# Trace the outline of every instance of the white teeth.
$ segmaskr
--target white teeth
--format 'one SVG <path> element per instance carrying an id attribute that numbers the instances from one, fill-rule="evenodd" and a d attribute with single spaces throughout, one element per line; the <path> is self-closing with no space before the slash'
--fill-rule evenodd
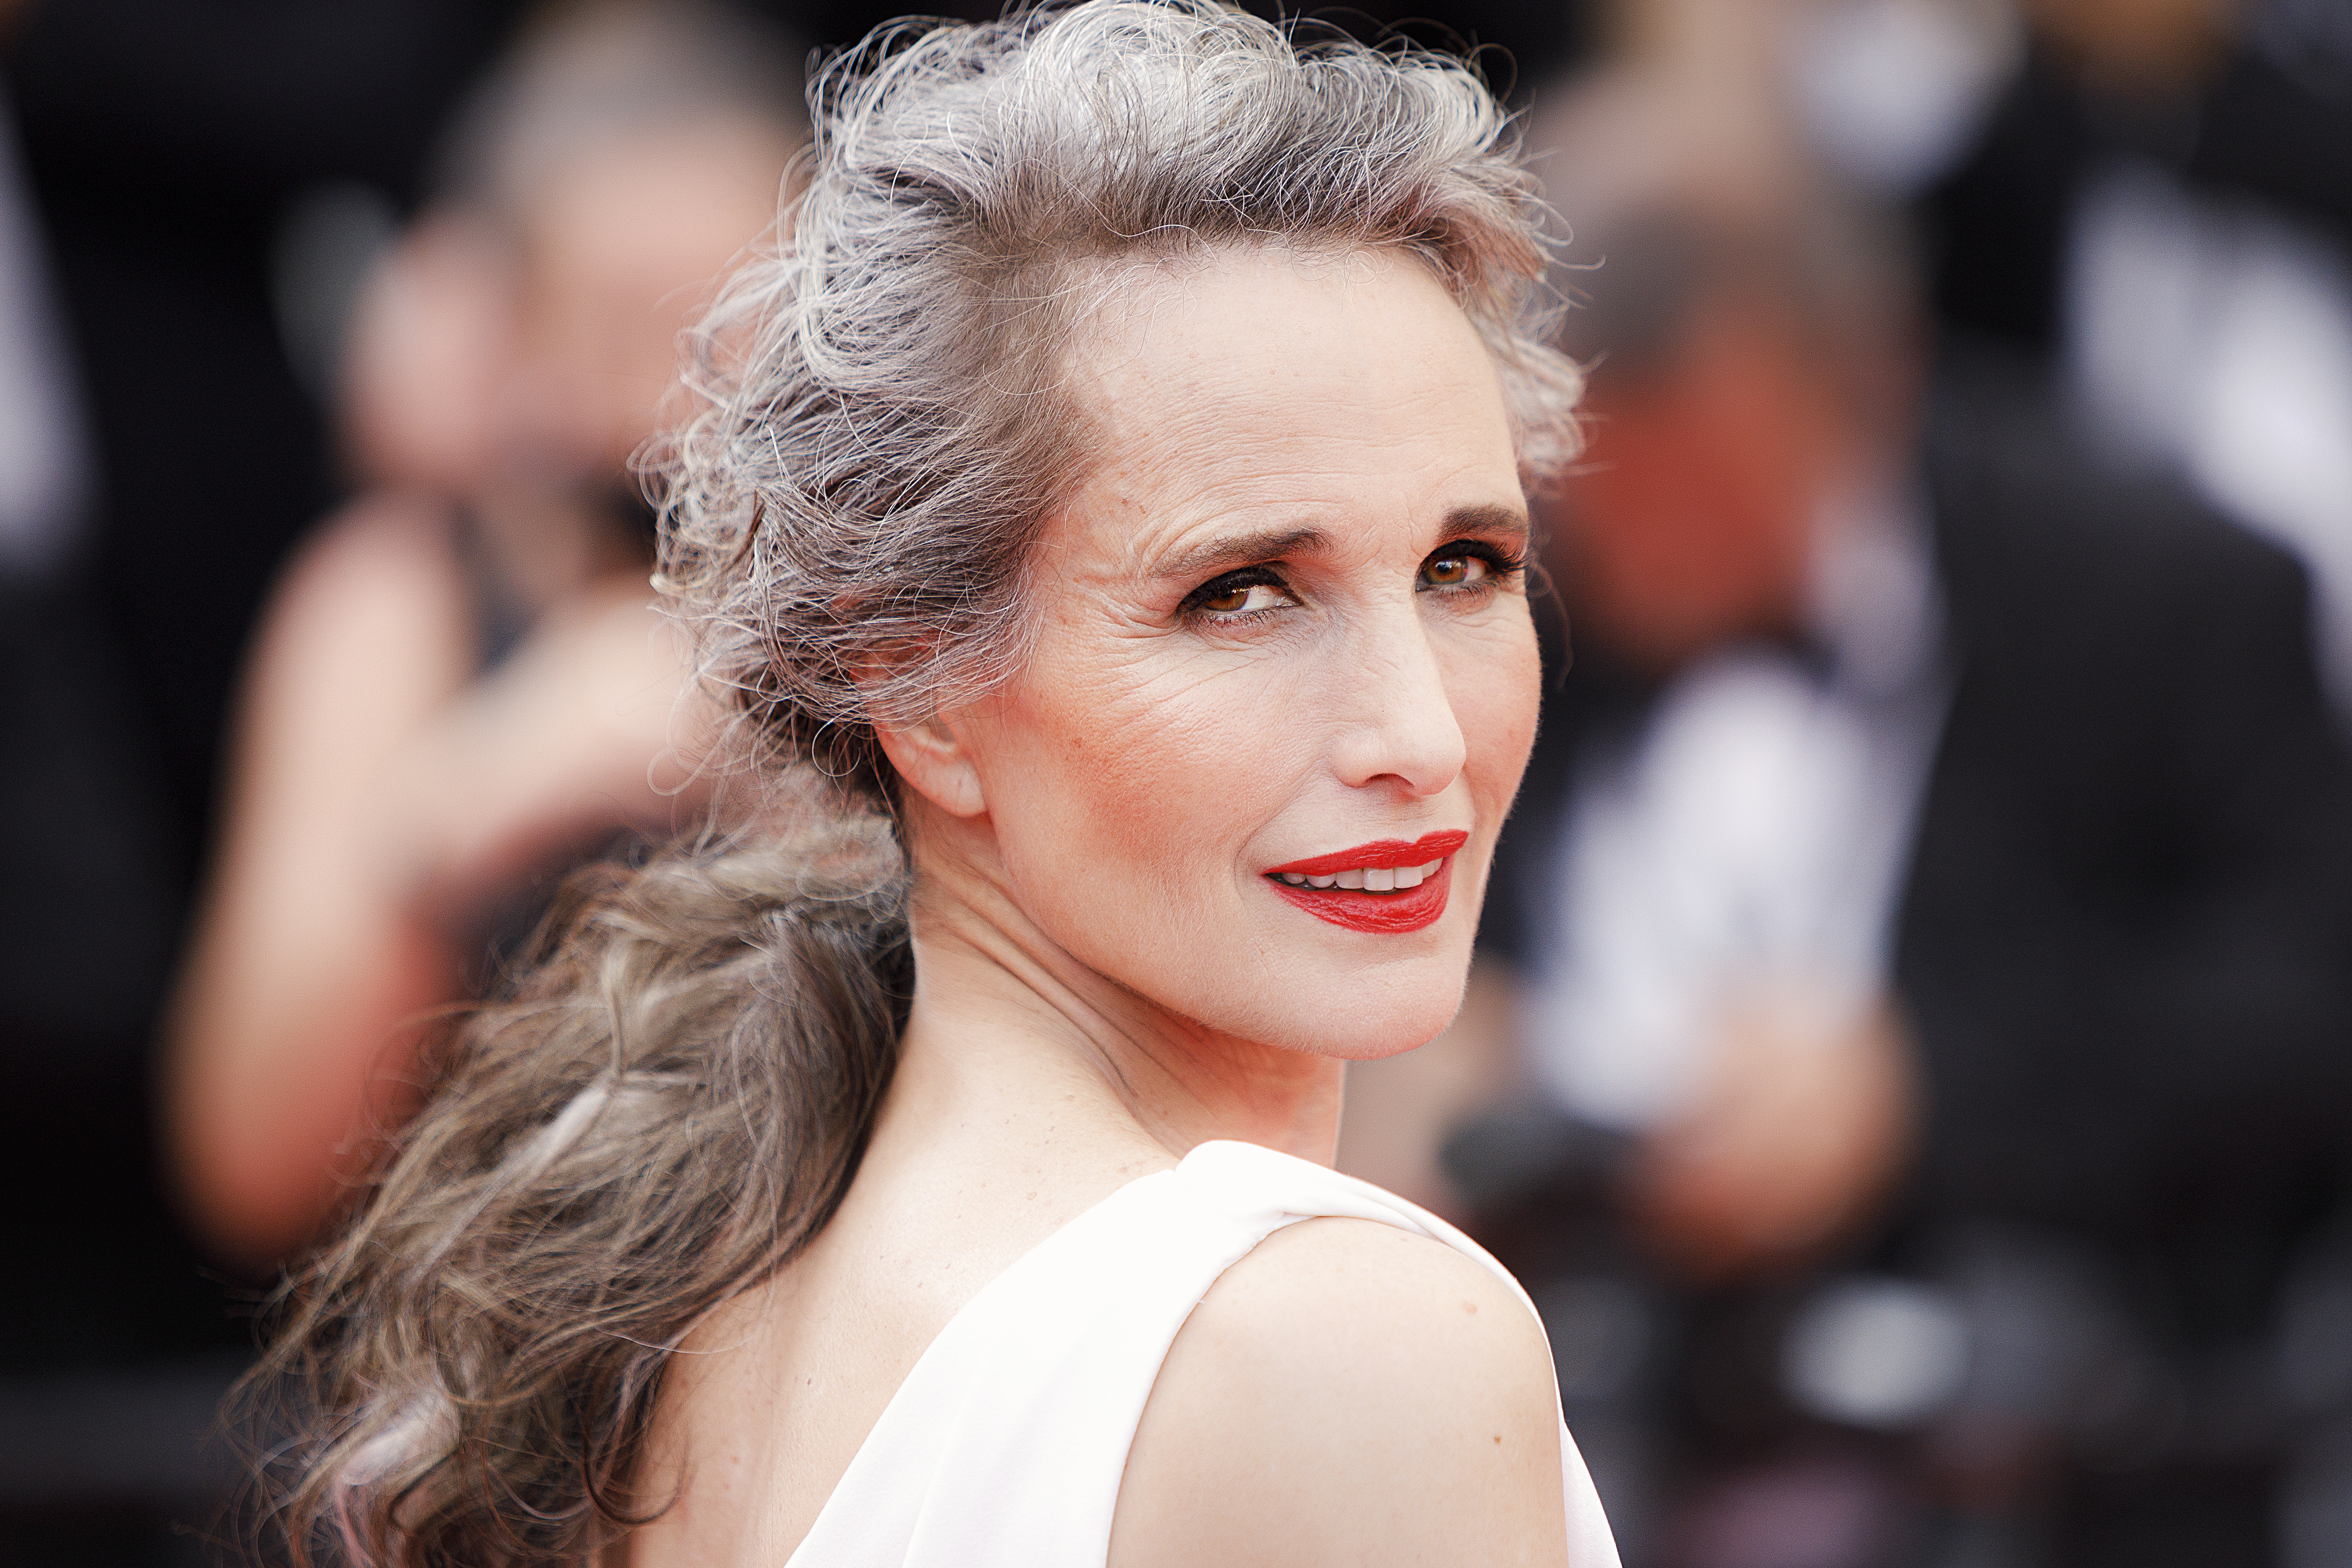
<path id="1" fill-rule="evenodd" d="M 1294 872 L 1273 873 L 1287 885 L 1325 889 L 1335 888 L 1381 893 L 1414 889 L 1438 872 L 1444 863 L 1442 858 L 1421 866 L 1387 868 L 1349 869 L 1332 875 L 1305 875 Z"/>

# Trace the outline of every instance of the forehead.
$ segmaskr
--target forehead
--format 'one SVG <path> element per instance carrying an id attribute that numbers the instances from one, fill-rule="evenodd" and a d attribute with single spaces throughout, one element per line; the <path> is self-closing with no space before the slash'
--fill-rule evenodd
<path id="1" fill-rule="evenodd" d="M 1281 522 L 1359 533 L 1373 523 L 1434 522 L 1448 508 L 1518 504 L 1517 466 L 1497 374 L 1473 325 L 1423 262 L 1397 250 L 1310 255 L 1270 248 L 1232 251 L 1118 277 L 1104 292 L 1108 303 L 1073 356 L 1074 394 L 1096 433 L 1089 477 L 1048 536 L 1096 532 L 1097 545 L 1129 558 L 1181 545 L 1185 536 L 1228 521 L 1255 528 Z"/>

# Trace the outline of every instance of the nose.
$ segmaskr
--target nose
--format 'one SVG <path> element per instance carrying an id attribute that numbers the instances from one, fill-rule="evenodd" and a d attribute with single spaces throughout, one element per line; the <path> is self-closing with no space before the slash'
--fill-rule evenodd
<path id="1" fill-rule="evenodd" d="M 1341 679 L 1335 709 L 1345 716 L 1333 742 L 1332 763 L 1342 783 L 1353 787 L 1389 787 L 1412 798 L 1433 796 L 1446 790 L 1463 772 L 1466 754 L 1465 740 L 1447 685 L 1444 668 L 1417 606 L 1410 600 L 1382 611 L 1362 627 Z"/>

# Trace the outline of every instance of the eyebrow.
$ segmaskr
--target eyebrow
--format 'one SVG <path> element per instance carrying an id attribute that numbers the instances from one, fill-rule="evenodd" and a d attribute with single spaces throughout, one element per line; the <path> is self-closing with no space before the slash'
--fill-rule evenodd
<path id="1" fill-rule="evenodd" d="M 1449 538 L 1466 534 L 1482 536 L 1522 546 L 1531 538 L 1532 527 L 1528 514 L 1522 510 L 1498 504 L 1484 504 L 1455 509 L 1447 514 L 1443 531 Z"/>
<path id="2" fill-rule="evenodd" d="M 1189 578 L 1213 575 L 1221 571 L 1268 562 L 1297 553 L 1317 553 L 1329 547 L 1329 536 L 1318 528 L 1300 528 L 1234 534 L 1209 541 L 1170 560 L 1152 574 L 1165 578 Z M 1531 524 L 1525 511 L 1504 505 L 1491 504 L 1457 508 L 1446 515 L 1441 532 L 1446 540 L 1472 534 L 1523 546 L 1531 536 Z"/>
<path id="3" fill-rule="evenodd" d="M 1262 531 L 1224 536 L 1206 542 L 1171 559 L 1152 574 L 1162 577 L 1185 578 L 1213 574 L 1221 570 L 1263 563 L 1295 553 L 1318 553 L 1329 546 L 1328 535 L 1318 528 Z"/>

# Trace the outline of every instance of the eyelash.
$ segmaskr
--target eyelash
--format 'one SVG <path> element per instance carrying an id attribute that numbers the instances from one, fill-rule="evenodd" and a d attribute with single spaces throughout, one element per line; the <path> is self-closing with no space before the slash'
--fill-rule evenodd
<path id="1" fill-rule="evenodd" d="M 1295 598 L 1282 578 L 1269 566 L 1253 566 L 1224 574 L 1201 585 L 1187 595 L 1179 609 L 1181 616 L 1225 626 L 1246 624 L 1274 612 L 1269 609 L 1255 611 L 1217 611 L 1208 608 L 1208 602 L 1234 592 L 1258 586 L 1269 586 Z"/>
<path id="2" fill-rule="evenodd" d="M 1270 585 L 1296 600 L 1296 596 L 1272 566 L 1257 565 L 1229 572 L 1192 590 L 1180 606 L 1179 615 L 1227 626 L 1253 622 L 1282 606 L 1251 611 L 1213 611 L 1206 607 L 1208 601 L 1251 587 Z M 1523 575 L 1525 564 L 1523 556 L 1483 542 L 1456 541 L 1433 552 L 1423 562 L 1423 571 L 1441 562 L 1465 558 L 1478 560 L 1487 567 L 1487 575 L 1476 583 L 1456 585 L 1428 585 L 1418 590 L 1449 596 L 1472 595 L 1483 598 Z"/>
<path id="3" fill-rule="evenodd" d="M 1525 573 L 1524 556 L 1496 545 L 1475 541 L 1458 541 L 1442 547 L 1424 560 L 1423 570 L 1439 562 L 1465 557 L 1480 561 L 1488 568 L 1487 575 L 1478 583 L 1447 587 L 1432 587 L 1428 591 L 1446 594 L 1488 595 L 1503 585 L 1517 582 Z"/>

